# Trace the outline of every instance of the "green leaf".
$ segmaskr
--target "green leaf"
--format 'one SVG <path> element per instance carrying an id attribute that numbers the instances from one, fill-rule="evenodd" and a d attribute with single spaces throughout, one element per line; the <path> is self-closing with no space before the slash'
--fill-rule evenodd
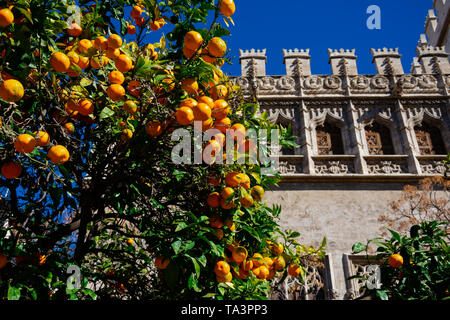
<path id="1" fill-rule="evenodd" d="M 109 118 L 113 116 L 114 115 L 114 111 L 107 107 L 105 107 L 101 112 L 99 116 L 101 120 Z"/>
<path id="2" fill-rule="evenodd" d="M 18 288 L 10 285 L 8 289 L 8 300 L 19 300 L 21 296 L 21 288 Z"/>
<path id="3" fill-rule="evenodd" d="M 357 243 L 355 243 L 352 248 L 352 252 L 356 254 L 364 251 L 367 249 L 366 245 L 362 244 L 364 243 L 359 242 Z"/>
<path id="4" fill-rule="evenodd" d="M 384 290 L 376 290 L 376 293 L 378 297 L 382 300 L 388 300 L 388 296 L 386 291 Z"/>
<path id="5" fill-rule="evenodd" d="M 172 247 L 176 255 L 181 251 L 182 242 L 183 241 L 180 240 L 176 241 L 172 243 Z"/>

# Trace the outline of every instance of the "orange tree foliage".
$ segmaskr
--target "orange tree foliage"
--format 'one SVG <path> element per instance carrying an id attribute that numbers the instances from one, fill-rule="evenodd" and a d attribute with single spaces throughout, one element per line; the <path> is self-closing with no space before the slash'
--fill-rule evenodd
<path id="1" fill-rule="evenodd" d="M 297 254 L 290 248 L 299 234 L 280 230 L 278 222 L 280 207 L 267 207 L 263 199 L 264 189 L 278 180 L 279 176 L 262 176 L 260 165 L 241 164 L 229 165 L 176 165 L 170 157 L 175 143 L 170 134 L 181 126 L 193 133 L 192 120 L 203 120 L 203 130 L 213 126 L 224 132 L 231 126 L 242 134 L 247 129 L 274 129 L 265 115 L 257 117 L 257 104 L 244 100 L 219 69 L 227 60 L 225 42 L 234 9 L 233 1 L 198 0 L 156 0 L 77 1 L 82 19 L 73 19 L 76 12 L 72 2 L 65 0 L 0 1 L 0 39 L 1 97 L 0 158 L 2 169 L 0 181 L 0 297 L 9 299 L 128 298 L 136 299 L 263 298 L 269 296 L 269 280 L 286 275 L 289 264 L 299 264 Z M 81 268 L 81 287 L 67 285 L 68 269 L 72 264 Z M 281 130 L 281 146 L 293 146 L 288 129 Z M 252 144 L 242 144 L 235 149 L 244 153 L 256 152 Z M 218 150 L 218 139 L 207 144 Z M 294 276 L 303 275 L 305 270 L 295 269 Z M 274 241 L 284 239 L 284 245 Z"/>

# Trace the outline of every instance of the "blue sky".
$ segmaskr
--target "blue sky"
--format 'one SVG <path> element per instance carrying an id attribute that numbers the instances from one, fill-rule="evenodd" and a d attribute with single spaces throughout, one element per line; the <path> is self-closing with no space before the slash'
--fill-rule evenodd
<path id="1" fill-rule="evenodd" d="M 234 57 L 232 66 L 226 65 L 222 69 L 227 73 L 233 75 L 240 75 L 239 54 L 239 49 L 267 49 L 267 74 L 274 75 L 280 75 L 285 74 L 282 51 L 283 48 L 290 49 L 296 48 L 303 49 L 310 48 L 312 74 L 331 74 L 331 68 L 328 62 L 327 48 L 336 49 L 356 49 L 358 70 L 360 74 L 371 74 L 376 73 L 375 67 L 372 63 L 371 48 L 399 48 L 399 52 L 403 55 L 402 62 L 405 72 L 409 73 L 412 61 L 420 34 L 424 32 L 424 24 L 428 9 L 432 8 L 433 0 L 310 0 L 235 0 L 237 9 L 233 17 L 236 25 L 231 28 L 232 35 L 226 39 Z M 366 22 L 369 17 L 365 10 L 371 5 L 378 5 L 381 9 L 381 30 L 369 30 L 366 26 Z"/>

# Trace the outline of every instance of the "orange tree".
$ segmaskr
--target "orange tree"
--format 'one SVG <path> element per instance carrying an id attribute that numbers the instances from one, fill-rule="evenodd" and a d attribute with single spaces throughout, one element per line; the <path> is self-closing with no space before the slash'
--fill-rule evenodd
<path id="1" fill-rule="evenodd" d="M 370 296 L 375 299 L 388 300 L 450 300 L 450 250 L 447 239 L 448 222 L 425 221 L 410 228 L 409 235 L 402 235 L 393 230 L 388 229 L 391 234 L 391 239 L 384 239 L 378 238 L 369 240 L 366 245 L 359 243 L 354 244 L 352 253 L 358 253 L 366 251 L 369 264 L 375 262 L 368 257 L 369 245 L 374 244 L 376 248 L 376 259 L 380 264 L 380 269 L 378 281 L 378 285 L 375 285 L 376 274 L 369 279 L 363 275 L 362 280 L 369 280 L 365 296 Z M 357 275 L 351 278 L 362 278 Z"/>
<path id="2" fill-rule="evenodd" d="M 239 139 L 227 141 L 232 159 L 253 153 L 268 154 L 267 146 L 259 147 L 244 138 L 247 129 L 275 129 L 266 115 L 258 116 L 257 102 L 245 101 L 219 68 L 228 59 L 225 38 L 230 34 L 227 27 L 236 8 L 233 0 L 170 0 L 116 1 L 18 0 L 0 2 L 1 121 L 0 134 L 1 177 L 0 182 L 0 297 L 11 299 L 122 298 L 126 296 L 134 299 L 265 298 L 269 293 L 269 280 L 288 273 L 298 277 L 301 269 L 290 246 L 299 233 L 281 231 L 278 222 L 280 207 L 268 207 L 263 201 L 264 191 L 280 177 L 262 175 L 261 166 L 247 163 L 229 165 L 217 164 L 228 132 L 234 132 Z M 219 133 L 199 146 L 213 152 L 204 155 L 206 164 L 178 164 L 172 161 L 172 150 L 178 142 L 171 138 L 177 128 L 185 128 L 194 136 L 212 127 Z M 294 146 L 288 130 L 282 129 L 280 141 L 283 147 Z M 68 266 L 79 266 L 81 277 L 76 273 L 68 280 Z M 193 121 L 201 122 L 194 130 Z"/>

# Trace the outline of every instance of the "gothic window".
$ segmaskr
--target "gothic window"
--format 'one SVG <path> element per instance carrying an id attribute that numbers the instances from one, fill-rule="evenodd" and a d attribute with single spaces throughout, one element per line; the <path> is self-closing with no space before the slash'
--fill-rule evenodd
<path id="1" fill-rule="evenodd" d="M 374 155 L 390 155 L 394 154 L 394 149 L 389 128 L 388 128 L 377 123 L 373 123 L 372 125 L 366 127 L 365 131 L 366 133 L 366 138 L 369 154 Z"/>
<path id="2" fill-rule="evenodd" d="M 421 125 L 414 128 L 419 149 L 422 155 L 433 155 L 437 154 L 441 155 L 446 154 L 445 148 L 441 133 L 439 129 L 424 122 Z"/>
<path id="3" fill-rule="evenodd" d="M 341 129 L 326 122 L 323 125 L 316 128 L 316 132 L 318 149 L 318 155 L 337 155 L 344 154 L 343 144 L 342 140 Z"/>

